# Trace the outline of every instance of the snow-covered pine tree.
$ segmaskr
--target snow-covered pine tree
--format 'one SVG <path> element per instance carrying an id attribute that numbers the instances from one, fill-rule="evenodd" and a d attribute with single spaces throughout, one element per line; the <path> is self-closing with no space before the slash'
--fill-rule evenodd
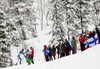
<path id="1" fill-rule="evenodd" d="M 82 31 L 80 32 L 86 34 L 88 26 L 87 26 L 89 22 L 90 24 L 90 22 L 87 15 L 89 15 L 90 9 L 89 8 L 90 4 L 88 3 L 91 1 L 85 0 L 76 0 L 74 7 L 75 14 L 77 17 L 76 21 L 77 19 L 78 21 L 79 26 L 80 25 L 79 29 Z"/>
<path id="2" fill-rule="evenodd" d="M 91 24 L 93 24 L 96 28 L 96 26 L 100 28 L 100 0 L 92 0 L 90 3 L 91 7 L 90 5 L 91 10 L 90 11 L 90 15 L 88 16 L 90 20 Z"/>
<path id="3" fill-rule="evenodd" d="M 10 5 L 10 15 L 11 13 L 10 18 L 12 21 L 10 22 L 13 22 L 16 26 L 16 30 L 17 30 L 19 35 L 20 35 L 21 40 L 24 40 L 32 38 L 37 36 L 36 33 L 36 28 L 35 30 L 36 24 L 36 16 L 35 15 L 33 6 L 34 0 L 28 0 L 30 1 L 24 0 L 11 0 L 9 1 Z M 28 38 L 27 34 L 30 35 Z"/>
<path id="4" fill-rule="evenodd" d="M 6 13 L 5 12 L 6 7 L 7 9 L 7 5 L 5 8 L 3 0 L 1 0 L 0 3 L 0 67 L 2 67 L 11 66 L 12 64 L 11 53 L 10 48 L 11 44 L 10 46 L 10 40 L 9 35 L 10 31 L 8 31 L 8 28 L 11 29 L 13 28 L 9 26 L 12 24 L 9 24 L 9 19 Z"/>
<path id="5" fill-rule="evenodd" d="M 77 1 L 73 0 L 74 1 L 70 0 L 62 0 L 62 2 L 60 2 L 60 5 L 64 8 L 60 8 L 63 10 L 63 14 L 65 15 L 64 19 L 65 25 L 67 27 L 65 27 L 67 30 L 68 40 L 70 40 L 71 36 L 75 36 L 75 38 L 78 34 L 77 29 L 79 26 L 77 25 L 79 24 L 75 22 L 76 16 L 75 15 L 75 11 L 73 10 L 74 8 L 75 2 Z"/>
<path id="6" fill-rule="evenodd" d="M 59 5 L 58 1 L 59 3 L 59 0 L 52 0 L 51 3 L 53 6 L 51 11 L 52 13 L 51 20 L 53 21 L 52 32 L 51 30 L 52 35 L 52 39 L 50 41 L 51 45 L 55 45 L 59 43 L 58 42 L 64 41 L 65 37 L 65 32 L 66 32 L 62 23 L 63 23 L 64 19 L 63 21 L 63 16 L 61 8 L 63 8 Z"/>

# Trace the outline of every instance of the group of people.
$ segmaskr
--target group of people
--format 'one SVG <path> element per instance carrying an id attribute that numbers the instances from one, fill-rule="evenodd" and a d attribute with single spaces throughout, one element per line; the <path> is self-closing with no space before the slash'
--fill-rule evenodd
<path id="1" fill-rule="evenodd" d="M 77 42 L 75 38 L 76 37 L 72 37 L 71 43 L 70 44 L 66 38 L 65 41 L 60 42 L 57 46 L 53 45 L 52 47 L 50 46 L 47 47 L 47 45 L 44 45 L 44 49 L 43 50 L 46 62 L 47 61 L 48 63 L 48 61 L 52 61 L 56 59 L 58 58 L 58 59 L 63 57 L 66 56 L 67 56 L 71 54 L 71 50 L 72 50 L 72 54 L 78 53 L 77 52 Z M 95 31 L 91 31 L 93 32 L 90 31 L 89 34 L 88 32 L 86 38 L 85 36 L 84 38 L 82 34 L 81 33 L 79 39 L 81 51 L 84 51 L 86 49 L 85 46 L 86 44 L 88 49 L 90 47 L 88 42 L 86 43 L 84 43 L 85 41 L 95 36 L 96 33 L 98 36 L 98 40 L 100 44 L 100 33 L 98 28 L 96 26 Z M 30 52 L 28 48 L 25 53 L 23 48 L 19 53 L 17 57 L 18 61 L 16 64 L 16 66 L 19 62 L 21 65 L 22 60 L 21 56 L 23 53 L 24 57 L 25 55 L 26 61 L 28 64 L 29 66 L 32 62 L 34 64 L 33 58 L 34 56 L 34 50 L 31 46 L 30 48 Z M 56 58 L 56 54 L 57 54 L 57 58 Z"/>
<path id="2" fill-rule="evenodd" d="M 48 61 L 53 61 L 51 60 L 56 59 L 56 52 L 59 60 L 59 56 L 61 59 L 62 57 L 70 55 L 72 49 L 72 54 L 78 53 L 77 52 L 77 42 L 75 38 L 76 37 L 72 37 L 71 44 L 69 43 L 67 39 L 65 39 L 65 41 L 61 43 L 60 42 L 57 46 L 53 45 L 52 47 L 50 46 L 46 47 L 48 46 L 44 45 L 44 50 L 43 51 L 45 56 L 45 60 Z M 84 42 L 90 38 L 95 36 L 96 33 L 98 36 L 98 40 L 100 44 L 100 33 L 98 28 L 96 26 L 95 31 L 93 29 L 92 33 L 90 30 L 89 34 L 88 32 L 86 38 L 85 36 L 84 38 L 82 34 L 81 33 L 79 39 L 81 51 L 83 51 L 90 47 L 88 42 L 86 43 Z M 86 44 L 87 47 L 85 47 Z"/>
<path id="3" fill-rule="evenodd" d="M 56 57 L 56 53 L 57 53 L 58 59 L 63 57 L 66 56 L 70 55 L 70 51 L 72 50 L 72 53 L 75 54 L 76 52 L 76 47 L 77 49 L 76 45 L 76 41 L 74 37 L 72 37 L 71 46 L 67 39 L 65 39 L 65 41 L 61 43 L 60 42 L 57 46 L 53 45 L 52 47 L 50 46 L 46 47 L 48 46 L 44 45 L 44 50 L 43 51 L 45 56 L 45 60 L 48 61 L 52 61 L 54 59 L 55 61 Z"/>
<path id="4" fill-rule="evenodd" d="M 98 28 L 96 26 L 95 31 L 93 29 L 92 33 L 90 30 L 89 34 L 88 32 L 86 38 L 83 37 L 81 33 L 79 39 L 81 51 L 83 51 L 88 48 L 90 47 L 88 42 L 85 43 L 85 41 L 93 37 L 97 34 L 98 38 L 98 43 L 100 43 L 100 33 Z M 87 45 L 87 47 L 84 46 Z"/>
<path id="5" fill-rule="evenodd" d="M 32 47 L 30 47 L 30 51 L 28 48 L 25 53 L 23 48 L 22 50 L 21 50 L 17 56 L 17 60 L 18 60 L 16 64 L 17 66 L 18 62 L 20 65 L 22 62 L 22 57 L 20 56 L 24 55 L 25 58 L 27 63 L 28 63 L 29 66 L 32 62 L 34 64 L 33 58 L 34 56 L 34 48 Z"/>

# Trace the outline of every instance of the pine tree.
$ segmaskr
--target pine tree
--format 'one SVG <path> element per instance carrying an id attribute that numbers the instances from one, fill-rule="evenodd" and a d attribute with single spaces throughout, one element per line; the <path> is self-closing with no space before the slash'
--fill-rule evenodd
<path id="1" fill-rule="evenodd" d="M 72 0 L 66 1 L 68 0 L 62 0 L 61 6 L 62 4 L 63 8 L 63 11 L 66 11 L 62 14 L 65 14 L 65 20 L 64 21 L 66 26 L 68 38 L 69 41 L 70 39 L 70 37 L 73 36 L 77 36 L 78 33 L 77 30 L 79 26 L 78 27 L 78 23 L 75 22 L 76 16 L 75 17 L 75 13 L 74 9 L 73 11 L 74 7 L 76 1 L 75 0 L 71 1 Z"/>
<path id="2" fill-rule="evenodd" d="M 33 4 L 34 0 L 27 1 L 25 0 L 16 0 L 18 1 L 14 0 L 15 1 L 10 0 L 11 5 L 10 9 L 10 13 L 11 15 L 10 16 L 12 17 L 10 17 L 12 21 L 10 22 L 13 22 L 16 26 L 18 33 L 20 36 L 21 40 L 25 40 L 28 39 L 27 34 L 27 33 L 31 32 L 30 36 L 33 36 L 31 38 L 38 36 L 36 35 L 36 31 L 35 26 L 36 28 L 35 24 L 36 26 L 36 17 L 34 11 Z"/>
<path id="3" fill-rule="evenodd" d="M 59 42 L 64 41 L 65 37 L 65 31 L 64 27 L 62 23 L 64 20 L 63 21 L 63 16 L 61 12 L 62 12 L 61 7 L 58 2 L 60 1 L 57 0 L 52 0 L 51 2 L 53 5 L 53 9 L 51 10 L 52 14 L 51 18 L 52 16 L 51 20 L 53 21 L 52 32 L 51 30 L 52 36 L 52 40 L 51 38 L 50 42 L 55 45 Z"/>
<path id="4" fill-rule="evenodd" d="M 87 4 L 91 1 L 85 0 L 77 0 L 75 4 L 75 9 L 74 9 L 76 13 L 75 15 L 77 16 L 77 19 L 80 19 L 79 26 L 80 24 L 81 33 L 82 33 L 86 34 L 88 26 L 86 25 L 91 21 L 88 20 L 88 16 L 86 15 L 89 15 L 89 10 L 90 12 L 89 7 L 91 5 Z"/>
<path id="5" fill-rule="evenodd" d="M 91 6 L 89 7 L 91 8 L 89 17 L 90 19 L 91 25 L 92 23 L 95 27 L 99 27 L 100 29 L 100 8 L 98 7 L 100 7 L 99 3 L 100 5 L 100 0 L 92 0 L 90 3 Z"/>
<path id="6" fill-rule="evenodd" d="M 0 3 L 0 67 L 2 67 L 11 66 L 12 64 L 11 54 L 10 47 L 11 46 L 10 43 L 10 39 L 9 35 L 10 31 L 8 31 L 8 27 L 9 29 L 13 28 L 8 25 L 10 25 L 9 22 L 9 17 L 8 19 L 6 12 L 5 14 L 5 9 L 3 1 L 1 0 Z M 7 7 L 6 6 L 6 8 L 7 8 Z"/>

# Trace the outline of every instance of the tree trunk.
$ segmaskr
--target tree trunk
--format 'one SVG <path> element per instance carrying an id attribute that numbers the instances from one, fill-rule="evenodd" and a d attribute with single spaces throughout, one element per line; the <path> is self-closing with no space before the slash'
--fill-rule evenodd
<path id="1" fill-rule="evenodd" d="M 43 30 L 43 12 L 41 12 L 41 30 Z"/>
<path id="2" fill-rule="evenodd" d="M 40 16 L 41 20 L 40 19 L 41 23 L 41 30 L 43 30 L 43 4 L 42 0 L 40 0 L 40 14 L 41 12 Z"/>
<path id="3" fill-rule="evenodd" d="M 23 24 L 21 20 L 19 21 L 20 27 L 22 27 L 21 31 L 22 33 L 22 39 L 24 40 L 28 39 L 26 37 L 26 34 L 22 26 L 23 26 Z"/>
<path id="4" fill-rule="evenodd" d="M 21 32 L 22 30 L 23 40 L 24 40 L 28 39 L 26 37 L 25 31 L 22 29 Z"/>
<path id="5" fill-rule="evenodd" d="M 81 31 L 83 35 L 83 26 L 82 15 L 82 10 L 81 12 L 82 4 L 81 5 L 82 1 L 80 0 L 80 17 L 81 27 Z"/>
<path id="6" fill-rule="evenodd" d="M 49 12 L 47 12 L 46 17 L 46 23 L 48 27 L 49 25 L 48 20 L 48 16 Z"/>
<path id="7" fill-rule="evenodd" d="M 68 40 L 70 41 L 69 29 L 67 33 L 68 35 Z"/>

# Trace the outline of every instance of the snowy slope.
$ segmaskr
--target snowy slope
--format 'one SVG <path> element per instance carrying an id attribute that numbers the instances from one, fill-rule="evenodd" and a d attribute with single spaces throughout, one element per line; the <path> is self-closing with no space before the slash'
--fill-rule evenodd
<path id="1" fill-rule="evenodd" d="M 46 61 L 44 59 L 44 55 L 42 51 L 44 46 L 45 45 L 49 45 L 49 40 L 51 39 L 51 35 L 48 35 L 48 34 L 50 31 L 51 30 L 50 27 L 45 27 L 45 28 L 42 32 L 38 27 L 38 34 L 37 32 L 38 37 L 36 38 L 30 39 L 25 41 L 25 43 L 28 47 L 29 48 L 32 46 L 34 49 L 34 56 L 35 54 L 34 60 L 35 64 L 38 63 L 36 64 Z"/>
<path id="2" fill-rule="evenodd" d="M 98 46 L 95 46 L 83 52 L 73 55 L 69 56 L 59 59 L 58 59 L 54 61 L 42 63 L 32 65 L 28 66 L 27 64 L 19 65 L 20 66 L 15 66 L 7 68 L 3 68 L 6 69 L 100 69 L 100 45 L 96 45 Z"/>

